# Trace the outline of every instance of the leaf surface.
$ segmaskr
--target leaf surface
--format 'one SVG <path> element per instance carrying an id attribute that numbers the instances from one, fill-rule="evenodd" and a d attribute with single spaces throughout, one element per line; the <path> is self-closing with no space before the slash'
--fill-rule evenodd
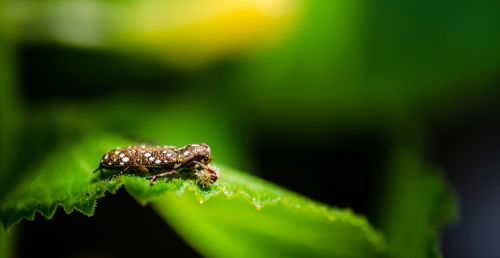
<path id="1" fill-rule="evenodd" d="M 201 194 L 176 194 L 172 192 L 153 202 L 153 206 L 181 235 L 189 243 L 200 252 L 210 257 L 375 257 L 382 256 L 384 248 L 384 241 L 380 233 L 374 231 L 365 218 L 356 215 L 349 210 L 336 209 L 313 201 L 255 177 L 227 168 L 220 170 L 220 180 L 215 188 Z M 196 187 L 189 187 L 183 191 L 196 192 Z"/>

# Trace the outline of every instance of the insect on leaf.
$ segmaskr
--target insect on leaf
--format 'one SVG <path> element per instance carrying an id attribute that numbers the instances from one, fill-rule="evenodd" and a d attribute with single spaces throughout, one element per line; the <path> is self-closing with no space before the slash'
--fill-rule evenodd
<path id="1" fill-rule="evenodd" d="M 34 219 L 36 211 L 50 219 L 59 205 L 68 213 L 76 210 L 88 216 L 93 215 L 97 199 L 103 196 L 107 192 L 113 193 L 122 185 L 139 202 L 143 204 L 151 203 L 157 212 L 189 243 L 198 251 L 207 256 L 271 256 L 275 255 L 304 256 L 378 257 L 384 254 L 384 238 L 370 226 L 366 219 L 348 210 L 336 209 L 313 201 L 248 174 L 224 167 L 218 169 L 220 176 L 218 181 L 208 189 L 200 187 L 194 178 L 182 173 L 176 178 L 159 178 L 155 186 L 143 176 L 126 174 L 109 182 L 106 173 L 104 178 L 92 172 L 98 164 L 102 153 L 111 146 L 127 146 L 131 142 L 108 135 L 93 135 L 67 147 L 51 153 L 31 174 L 27 174 L 6 196 L 0 206 L 0 218 L 5 227 L 10 228 L 22 219 Z"/>

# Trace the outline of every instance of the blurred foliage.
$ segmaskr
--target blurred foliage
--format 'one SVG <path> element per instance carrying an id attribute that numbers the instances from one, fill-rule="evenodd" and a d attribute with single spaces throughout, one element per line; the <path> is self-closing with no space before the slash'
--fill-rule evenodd
<path id="1" fill-rule="evenodd" d="M 385 183 L 381 185 L 383 193 L 380 197 L 381 208 L 378 210 L 380 222 L 386 235 L 388 248 L 393 255 L 400 257 L 418 258 L 423 257 L 441 257 L 439 249 L 436 231 L 457 217 L 457 207 L 454 195 L 441 174 L 436 170 L 423 163 L 417 152 L 406 147 L 394 150 L 387 173 Z"/>
<path id="2" fill-rule="evenodd" d="M 302 121 L 309 121 L 326 126 L 339 123 L 360 126 L 382 127 L 386 130 L 395 127 L 400 127 L 418 118 L 422 111 L 441 117 L 460 109 L 462 100 L 476 96 L 485 96 L 492 90 L 492 84 L 486 83 L 497 76 L 500 60 L 500 34 L 495 32 L 500 25 L 498 17 L 500 6 L 499 1 L 390 1 L 319 1 L 308 1 L 301 20 L 292 36 L 278 48 L 257 55 L 239 68 L 238 85 L 234 93 L 238 100 L 248 105 L 251 111 L 264 113 L 268 123 L 273 123 L 275 117 L 280 117 L 279 123 L 287 122 L 303 129 L 310 125 Z"/>

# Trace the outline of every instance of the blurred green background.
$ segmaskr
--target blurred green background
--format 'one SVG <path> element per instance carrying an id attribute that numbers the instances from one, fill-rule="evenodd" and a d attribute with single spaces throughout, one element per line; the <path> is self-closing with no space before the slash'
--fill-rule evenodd
<path id="1" fill-rule="evenodd" d="M 441 252 L 450 257 L 498 257 L 500 250 L 493 240 L 500 235 L 499 224 L 491 218 L 500 214 L 496 204 L 500 179 L 497 174 L 499 145 L 500 5 L 499 1 L 428 1 L 214 0 L 44 0 L 0 0 L 0 140 L 0 198 L 14 186 L 10 182 L 25 174 L 53 150 L 80 140 L 97 132 L 116 133 L 132 141 L 182 146 L 186 144 L 205 141 L 212 146 L 216 163 L 251 172 L 301 194 L 334 206 L 351 207 L 355 212 L 365 214 L 373 225 L 384 232 L 389 246 L 396 255 L 412 251 L 414 257 L 426 257 Z M 123 192 L 116 199 L 106 196 L 94 226 L 78 215 L 56 214 L 55 222 L 29 222 L 17 233 L 18 245 L 12 251 L 19 257 L 28 257 L 39 251 L 46 255 L 84 257 L 91 255 L 106 257 L 131 256 L 142 253 L 139 249 L 125 253 L 94 241 L 87 246 L 78 245 L 61 237 L 72 234 L 66 228 L 99 227 L 108 224 L 113 210 L 123 205 L 129 207 L 121 221 L 144 217 L 158 221 L 151 209 L 138 206 Z M 454 215 L 453 210 L 432 197 L 446 181 L 448 177 L 461 204 L 461 220 L 445 233 L 440 250 L 427 250 L 427 241 L 434 243 L 437 227 Z M 169 229 L 157 230 L 152 223 L 134 230 L 135 234 L 163 236 L 178 247 L 179 255 L 198 256 Z M 62 241 L 62 251 L 55 251 L 45 245 L 49 241 Z M 39 242 L 32 236 L 53 229 L 53 235 Z M 71 236 L 80 242 L 89 236 L 83 234 Z M 478 228 L 472 227 L 479 221 L 485 221 Z M 115 244 L 120 240 L 101 239 Z M 33 244 L 40 248 L 24 249 Z"/>

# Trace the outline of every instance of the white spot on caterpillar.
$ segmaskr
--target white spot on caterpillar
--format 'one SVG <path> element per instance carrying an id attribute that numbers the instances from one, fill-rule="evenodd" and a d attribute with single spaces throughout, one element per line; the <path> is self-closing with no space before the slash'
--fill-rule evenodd
<path id="1" fill-rule="evenodd" d="M 124 153 L 122 153 L 118 156 L 121 158 L 123 158 L 125 156 Z"/>
<path id="2" fill-rule="evenodd" d="M 143 144 L 142 143 L 141 148 L 145 148 L 146 146 L 147 145 Z"/>
<path id="3" fill-rule="evenodd" d="M 142 150 L 141 149 L 141 153 L 144 153 L 146 151 Z"/>
<path id="4" fill-rule="evenodd" d="M 110 162 L 107 164 L 110 166 L 113 164 Z"/>
<path id="5" fill-rule="evenodd" d="M 104 163 L 104 160 L 101 160 L 101 163 Z"/>
<path id="6" fill-rule="evenodd" d="M 165 163 L 168 163 L 168 160 L 164 160 Z"/>
<path id="7" fill-rule="evenodd" d="M 156 164 L 160 164 L 161 162 L 161 160 L 156 160 L 155 162 Z"/>
<path id="8" fill-rule="evenodd" d="M 164 153 L 164 154 L 168 152 L 166 151 L 161 152 Z"/>
<path id="9" fill-rule="evenodd" d="M 124 164 L 124 162 L 120 162 L 119 164 L 123 166 Z"/>
<path id="10" fill-rule="evenodd" d="M 122 161 L 125 162 L 129 161 L 129 158 L 128 157 L 124 157 L 123 156 Z"/>
<path id="11" fill-rule="evenodd" d="M 116 151 L 113 153 L 118 154 L 119 154 L 119 151 Z"/>
<path id="12" fill-rule="evenodd" d="M 185 156 L 188 156 L 189 154 L 188 150 L 187 152 L 186 150 L 184 153 Z"/>
<path id="13" fill-rule="evenodd" d="M 108 157 L 108 154 L 106 154 L 104 158 L 105 159 L 109 158 Z"/>
<path id="14" fill-rule="evenodd" d="M 149 160 L 152 161 L 154 160 L 154 157 L 150 157 Z"/>
<path id="15" fill-rule="evenodd" d="M 145 153 L 144 156 L 146 157 L 150 157 L 151 155 L 151 153 L 147 152 L 149 153 Z"/>
<path id="16" fill-rule="evenodd" d="M 165 156 L 170 157 L 173 155 L 170 153 L 169 153 Z"/>

